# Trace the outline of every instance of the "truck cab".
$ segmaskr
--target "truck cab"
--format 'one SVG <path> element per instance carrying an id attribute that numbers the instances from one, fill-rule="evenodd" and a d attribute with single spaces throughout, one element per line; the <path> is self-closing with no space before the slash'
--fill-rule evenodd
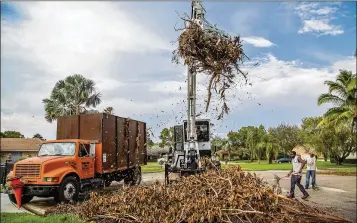
<path id="1" fill-rule="evenodd" d="M 84 180 L 94 178 L 95 174 L 95 149 L 101 145 L 99 143 L 83 140 L 54 140 L 44 142 L 40 147 L 37 157 L 28 158 L 15 163 L 13 170 L 8 174 L 7 178 L 21 177 L 21 181 L 24 185 L 23 190 L 23 203 L 29 202 L 34 196 L 43 197 L 54 197 L 56 201 L 60 202 L 77 198 L 80 190 L 79 183 Z M 14 197 L 10 189 L 9 194 L 10 200 L 14 201 Z"/>

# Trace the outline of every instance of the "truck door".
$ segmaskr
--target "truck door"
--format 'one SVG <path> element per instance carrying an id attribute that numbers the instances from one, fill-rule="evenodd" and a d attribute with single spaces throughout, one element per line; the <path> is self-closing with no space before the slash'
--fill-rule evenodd
<path id="1" fill-rule="evenodd" d="M 79 157 L 79 164 L 80 170 L 79 174 L 80 174 L 82 179 L 90 178 L 94 177 L 94 156 L 90 155 L 92 154 L 91 144 L 85 144 L 81 143 L 80 145 L 78 157 Z"/>

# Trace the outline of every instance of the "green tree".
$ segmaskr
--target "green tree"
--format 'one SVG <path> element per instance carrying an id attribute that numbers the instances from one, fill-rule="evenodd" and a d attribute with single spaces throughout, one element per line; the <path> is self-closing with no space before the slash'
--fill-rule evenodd
<path id="1" fill-rule="evenodd" d="M 105 108 L 103 112 L 107 114 L 109 114 L 113 115 L 114 114 L 114 110 L 113 107 L 108 107 L 106 108 Z"/>
<path id="2" fill-rule="evenodd" d="M 354 133 L 350 131 L 350 122 L 346 121 L 342 122 L 340 121 L 337 125 L 332 122 L 325 123 L 324 125 L 319 125 L 323 118 L 324 117 L 310 117 L 302 119 L 302 123 L 301 137 L 305 143 L 312 147 L 318 152 L 323 153 L 326 161 L 327 159 L 327 154 L 330 154 L 331 160 L 332 162 L 335 161 L 337 165 L 341 165 L 346 158 L 351 153 L 356 151 L 356 138 Z"/>
<path id="3" fill-rule="evenodd" d="M 70 76 L 69 76 L 64 79 L 57 82 L 51 93 L 50 98 L 43 99 L 45 110 L 45 119 L 49 122 L 56 120 L 58 116 L 69 115 L 75 115 L 87 113 L 87 109 L 94 108 L 101 103 L 101 94 L 96 92 L 95 87 L 94 81 L 87 79 L 83 76 L 79 74 L 75 74 Z"/>
<path id="4" fill-rule="evenodd" d="M 17 131 L 6 131 L 1 134 L 1 138 L 25 138 L 24 135 Z"/>
<path id="5" fill-rule="evenodd" d="M 256 151 L 258 143 L 259 143 L 259 139 L 258 128 L 257 128 L 253 126 L 248 126 L 247 129 L 247 136 L 246 141 L 245 143 L 247 148 L 249 149 L 250 153 L 250 158 L 251 162 L 253 161 L 254 157 L 255 156 L 257 155 L 257 151 Z"/>
<path id="6" fill-rule="evenodd" d="M 265 137 L 266 146 L 265 144 L 266 152 L 266 156 L 269 162 L 269 164 L 272 164 L 273 160 L 276 156 L 278 152 L 278 144 L 276 140 L 274 140 L 274 138 L 271 132 L 273 131 L 272 128 L 269 128 L 267 133 Z"/>
<path id="7" fill-rule="evenodd" d="M 251 126 L 249 127 L 244 127 L 240 128 L 237 132 L 232 131 L 227 134 L 229 145 L 230 152 L 232 151 L 234 155 L 236 155 L 241 159 L 243 159 L 247 157 L 252 157 L 252 150 L 249 149 L 248 142 L 247 143 L 248 134 L 249 130 L 253 127 Z"/>
<path id="8" fill-rule="evenodd" d="M 152 137 L 154 137 L 154 135 L 150 126 L 149 128 L 148 126 L 146 134 L 147 145 L 149 149 L 153 147 L 155 144 L 151 138 Z"/>
<path id="9" fill-rule="evenodd" d="M 350 123 L 348 122 L 342 123 L 340 122 L 338 126 L 334 126 L 335 133 L 334 136 L 335 142 L 331 150 L 331 157 L 333 157 L 334 158 L 337 165 L 341 165 L 344 160 L 352 153 L 356 153 L 357 151 L 356 138 L 355 134 L 350 131 Z"/>
<path id="10" fill-rule="evenodd" d="M 228 143 L 228 139 L 223 138 L 219 137 L 214 137 L 211 141 L 211 147 L 217 147 L 217 151 L 222 150 L 220 149 L 224 149 L 224 148 L 227 144 Z"/>
<path id="11" fill-rule="evenodd" d="M 160 147 L 169 146 L 173 146 L 174 142 L 174 128 L 172 127 L 170 128 L 164 128 L 161 132 L 159 137 L 161 141 L 159 144 Z"/>
<path id="12" fill-rule="evenodd" d="M 324 134 L 326 133 L 325 129 L 320 126 L 319 125 L 323 118 L 321 117 L 307 117 L 302 119 L 301 129 L 300 134 L 301 139 L 307 148 L 308 147 L 313 148 L 316 152 L 321 153 L 325 156 L 324 157 L 325 161 L 327 161 L 328 155 L 328 147 L 325 146 L 323 139 Z"/>
<path id="13" fill-rule="evenodd" d="M 228 149 L 228 158 L 230 161 L 231 155 L 231 148 L 229 146 L 229 140 L 227 138 L 215 137 L 214 137 L 211 142 L 211 147 L 214 147 L 212 148 L 213 150 L 215 146 L 217 150 L 216 152 L 217 152 L 221 150 Z"/>
<path id="14" fill-rule="evenodd" d="M 263 154 L 264 154 L 267 148 L 268 138 L 267 133 L 264 126 L 262 125 L 261 125 L 257 128 L 256 128 L 258 140 L 258 143 L 256 147 L 256 152 L 258 160 L 259 165 L 260 163 L 261 158 L 263 158 Z"/>
<path id="15" fill-rule="evenodd" d="M 43 136 L 38 133 L 34 134 L 33 138 L 37 138 L 43 140 L 44 139 Z"/>
<path id="16" fill-rule="evenodd" d="M 299 127 L 294 125 L 281 124 L 274 128 L 271 128 L 270 132 L 273 139 L 272 139 L 276 144 L 278 147 L 279 151 L 284 153 L 284 155 L 286 155 L 296 146 L 302 144 L 302 142 L 299 131 L 300 131 Z"/>
<path id="17" fill-rule="evenodd" d="M 341 122 L 351 122 L 352 131 L 356 132 L 357 126 L 357 86 L 356 84 L 357 76 L 350 71 L 341 70 L 335 81 L 325 81 L 325 84 L 328 85 L 329 90 L 328 93 L 321 94 L 318 99 L 318 105 L 327 104 L 325 103 L 330 103 L 334 106 L 327 110 L 324 115 L 324 118 L 320 124 L 323 125 L 330 122 L 337 125 Z"/>

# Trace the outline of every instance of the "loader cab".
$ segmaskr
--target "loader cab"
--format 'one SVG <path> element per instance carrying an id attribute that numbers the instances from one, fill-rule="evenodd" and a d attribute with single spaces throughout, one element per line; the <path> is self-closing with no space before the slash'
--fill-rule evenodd
<path id="1" fill-rule="evenodd" d="M 210 139 L 210 120 L 196 120 L 196 131 L 198 143 L 199 151 L 201 156 L 211 156 Z M 188 145 L 187 128 L 187 121 L 184 121 L 183 125 L 178 125 L 174 127 L 174 143 L 175 141 L 174 149 L 179 151 L 183 151 Z"/>

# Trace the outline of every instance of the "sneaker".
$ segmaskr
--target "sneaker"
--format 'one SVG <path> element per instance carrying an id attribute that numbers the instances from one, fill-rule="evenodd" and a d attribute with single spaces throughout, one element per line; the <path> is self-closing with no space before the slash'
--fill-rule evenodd
<path id="1" fill-rule="evenodd" d="M 307 186 L 305 186 L 305 189 L 309 189 L 309 187 Z"/>
<path id="2" fill-rule="evenodd" d="M 290 194 L 289 194 L 285 197 L 290 198 L 295 198 L 294 195 Z"/>
<path id="3" fill-rule="evenodd" d="M 302 199 L 304 200 L 308 198 L 309 196 L 309 194 L 307 194 L 303 196 Z"/>

